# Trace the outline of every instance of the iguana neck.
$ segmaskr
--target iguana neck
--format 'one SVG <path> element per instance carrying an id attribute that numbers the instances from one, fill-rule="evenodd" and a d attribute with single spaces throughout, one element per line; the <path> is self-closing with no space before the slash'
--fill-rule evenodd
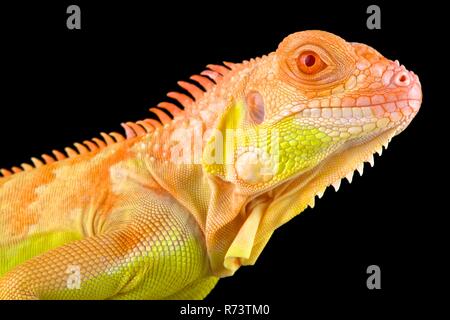
<path id="1" fill-rule="evenodd" d="M 246 87 L 248 77 L 262 59 L 252 60 L 235 66 L 231 71 L 218 80 L 216 85 L 206 92 L 202 97 L 167 124 L 142 139 L 142 143 L 136 147 L 140 152 L 150 173 L 162 188 L 168 191 L 174 198 L 191 212 L 203 232 L 209 255 L 212 271 L 215 275 L 224 276 L 233 274 L 229 269 L 224 268 L 225 255 L 246 219 L 251 214 L 252 206 L 245 208 L 251 199 L 248 194 L 241 193 L 238 187 L 217 177 L 209 175 L 202 166 L 202 154 L 204 146 L 224 111 L 242 97 Z"/>

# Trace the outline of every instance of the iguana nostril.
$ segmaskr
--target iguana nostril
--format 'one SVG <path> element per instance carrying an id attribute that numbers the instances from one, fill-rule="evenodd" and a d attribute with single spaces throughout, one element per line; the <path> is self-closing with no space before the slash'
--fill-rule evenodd
<path id="1" fill-rule="evenodd" d="M 397 86 L 408 86 L 410 83 L 410 77 L 407 71 L 400 71 L 395 75 L 394 82 Z"/>

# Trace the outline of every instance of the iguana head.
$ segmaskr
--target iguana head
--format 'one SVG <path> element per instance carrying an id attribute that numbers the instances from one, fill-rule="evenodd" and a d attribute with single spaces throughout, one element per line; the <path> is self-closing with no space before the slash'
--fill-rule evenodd
<path id="1" fill-rule="evenodd" d="M 246 62 L 247 67 L 234 76 L 240 84 L 231 96 L 228 106 L 217 124 L 218 137 L 211 138 L 204 152 L 203 165 L 207 172 L 235 186 L 234 193 L 249 195 L 241 212 L 249 222 L 240 228 L 241 240 L 238 235 L 226 254 L 225 265 L 230 270 L 241 264 L 252 264 L 275 229 L 309 206 L 313 206 L 316 194 L 320 197 L 328 186 L 333 185 L 338 190 L 341 178 L 347 177 L 350 181 L 355 170 L 362 172 L 364 162 L 373 162 L 373 153 L 381 153 L 383 145 L 387 145 L 391 138 L 402 131 L 411 121 L 420 108 L 422 96 L 419 78 L 396 61 L 389 60 L 367 45 L 347 42 L 339 37 L 323 31 L 306 31 L 293 34 L 284 39 L 275 52 L 267 56 Z M 254 233 L 253 238 L 241 234 Z M 212 161 L 214 157 L 223 163 Z M 252 212 L 256 212 L 257 217 L 252 217 Z M 220 137 L 222 144 L 216 144 Z"/>

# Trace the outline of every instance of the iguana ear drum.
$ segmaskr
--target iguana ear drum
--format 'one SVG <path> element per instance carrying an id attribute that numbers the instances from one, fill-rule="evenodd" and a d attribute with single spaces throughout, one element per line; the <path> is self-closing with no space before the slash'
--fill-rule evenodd
<path id="1" fill-rule="evenodd" d="M 247 94 L 246 101 L 248 117 L 251 122 L 255 124 L 260 124 L 264 121 L 265 113 L 265 108 L 263 98 L 261 94 L 257 91 L 251 91 Z"/>

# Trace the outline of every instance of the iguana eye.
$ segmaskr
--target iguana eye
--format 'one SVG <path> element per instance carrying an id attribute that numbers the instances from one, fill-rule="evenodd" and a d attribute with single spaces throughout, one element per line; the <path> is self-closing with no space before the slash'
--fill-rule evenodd
<path id="1" fill-rule="evenodd" d="M 306 74 L 313 74 L 317 73 L 321 71 L 327 67 L 327 64 L 322 60 L 318 54 L 312 51 L 302 51 L 304 52 L 300 53 L 297 59 L 297 65 L 300 71 Z"/>

